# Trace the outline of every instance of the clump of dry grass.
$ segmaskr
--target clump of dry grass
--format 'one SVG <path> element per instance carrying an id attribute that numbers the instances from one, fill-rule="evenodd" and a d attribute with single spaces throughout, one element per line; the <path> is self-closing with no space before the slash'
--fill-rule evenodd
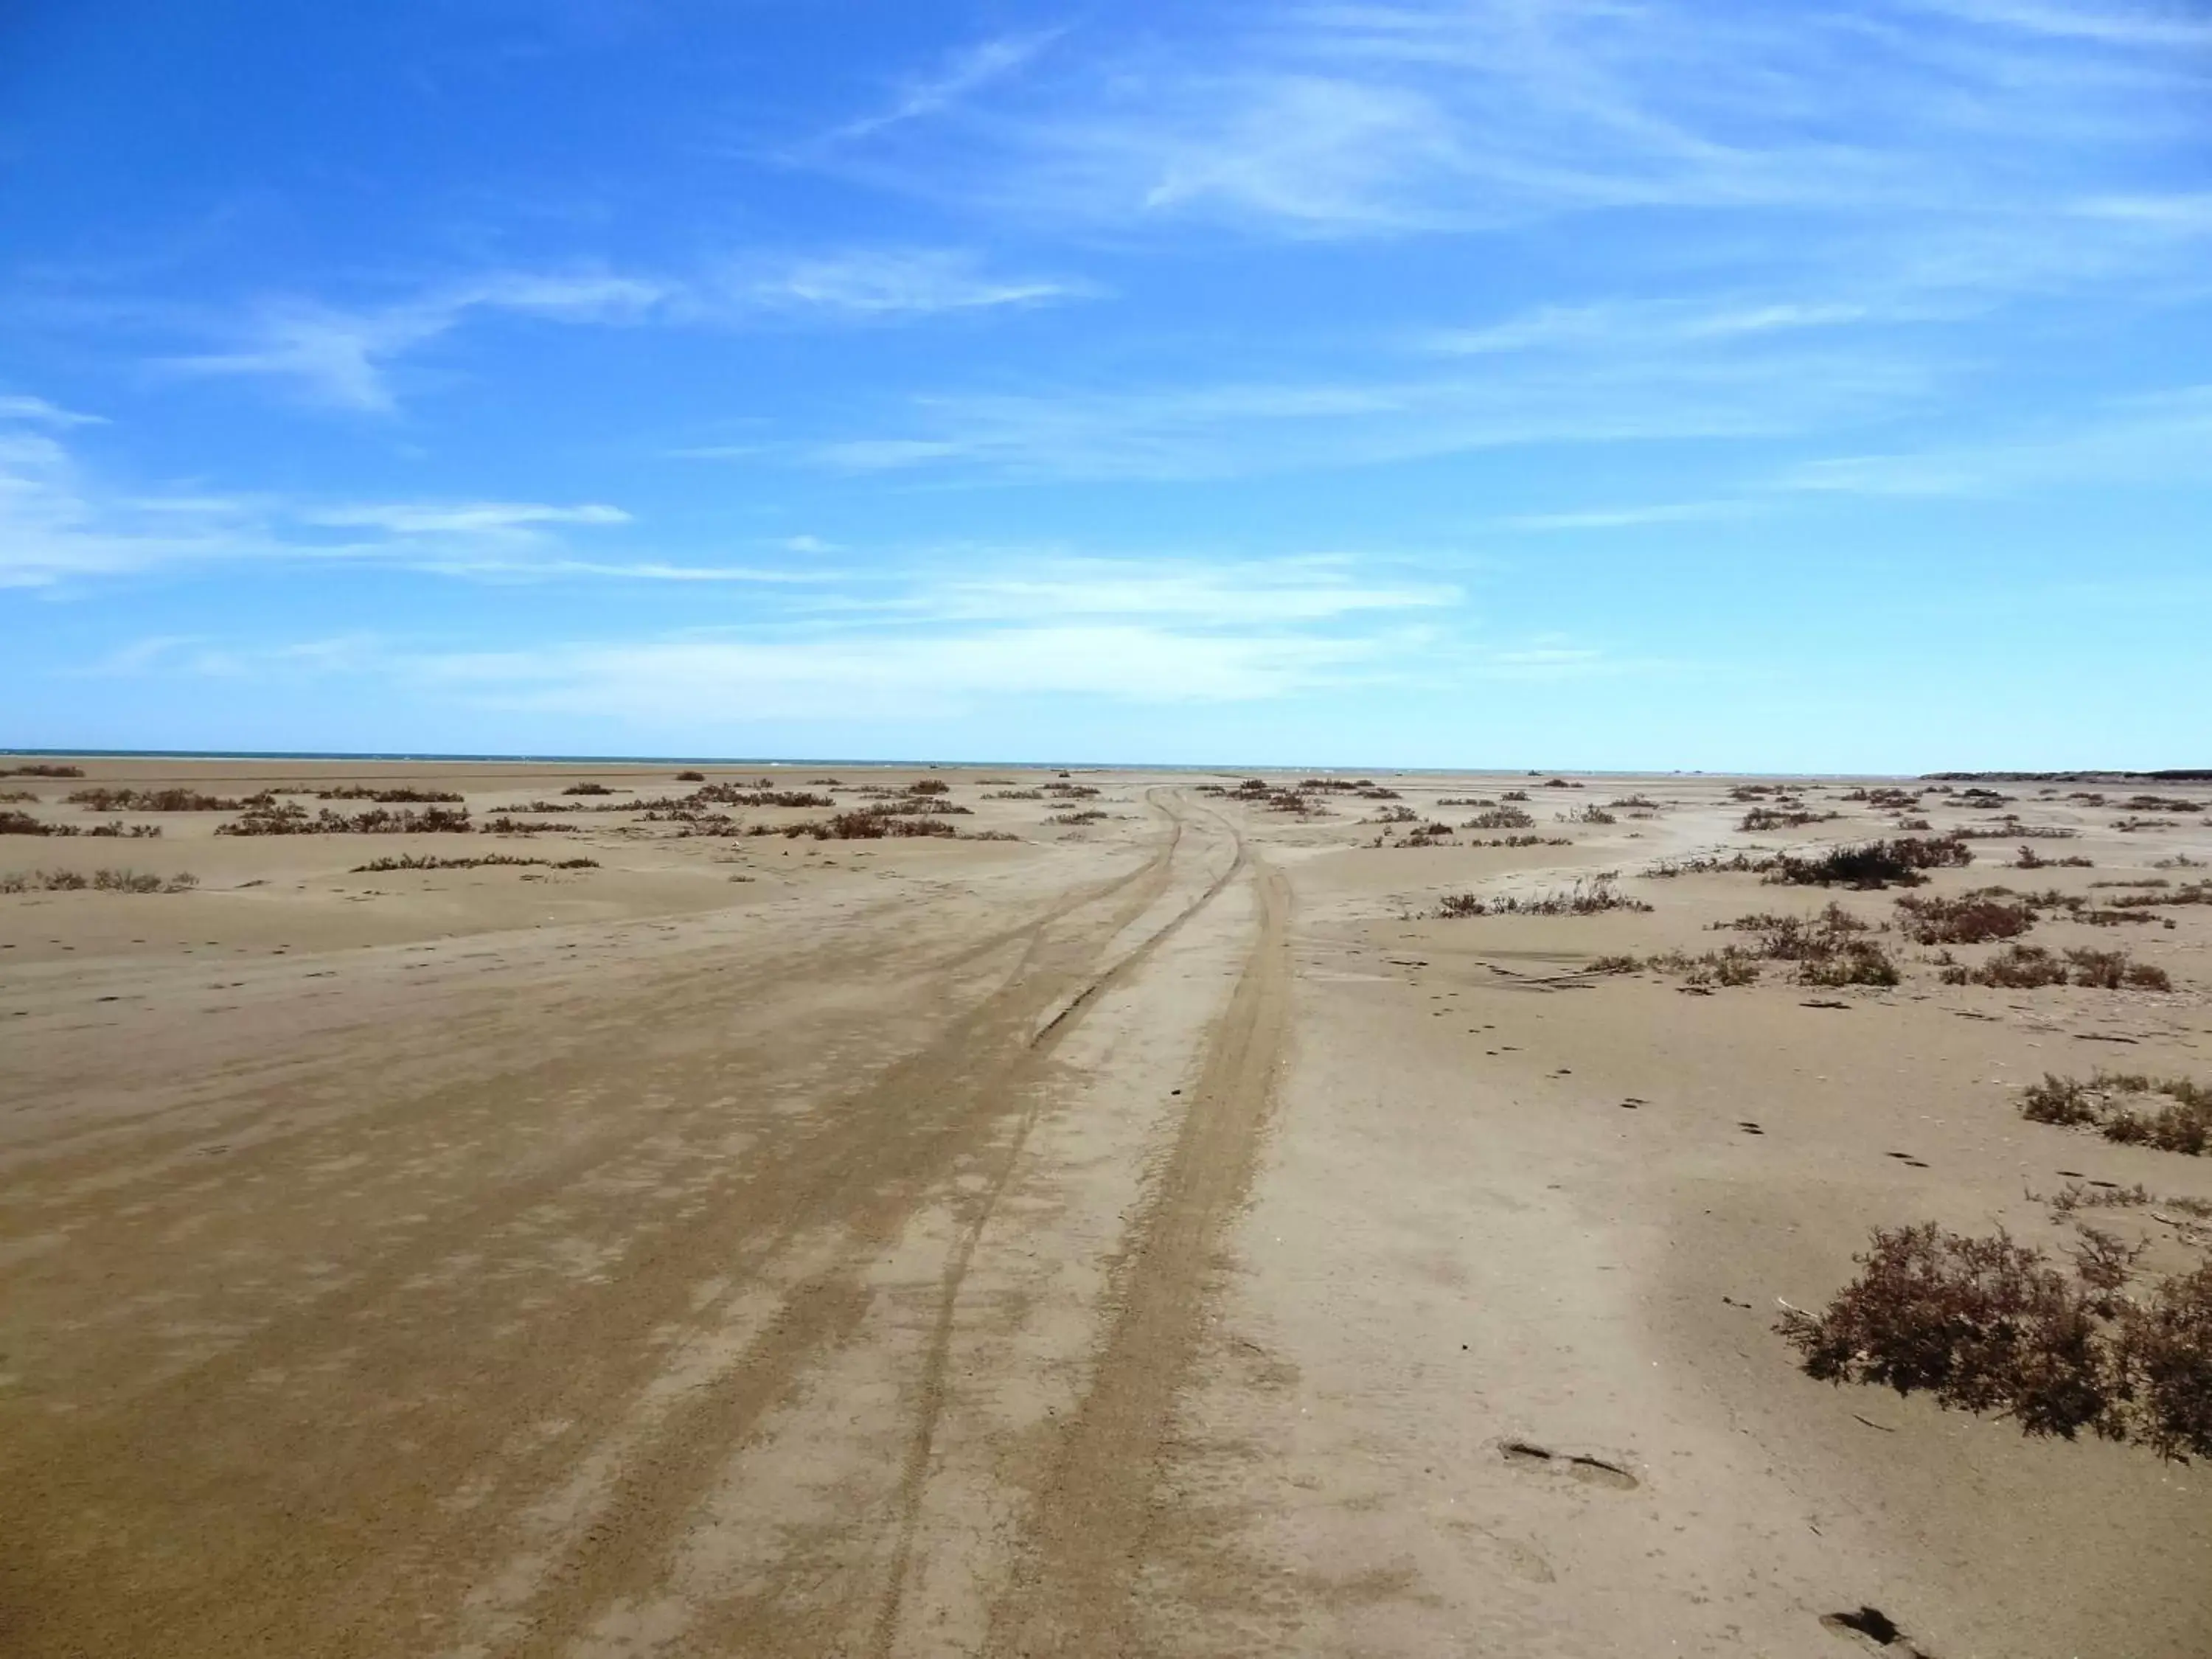
<path id="1" fill-rule="evenodd" d="M 2094 1127 L 2109 1140 L 2202 1157 L 2212 1143 L 2212 1087 L 2180 1078 L 2162 1078 L 2140 1073 L 2098 1073 L 2086 1082 L 2046 1073 L 2041 1081 L 2023 1090 L 2019 1109 L 2031 1121 L 2069 1127 Z"/>
<path id="2" fill-rule="evenodd" d="M 1095 809 L 1079 809 L 1050 816 L 1046 820 L 1047 823 L 1071 826 L 1084 826 L 1104 821 L 1108 816 L 1104 811 Z"/>
<path id="3" fill-rule="evenodd" d="M 2172 978 L 2162 967 L 2136 962 L 2124 951 L 2069 949 L 2062 957 L 2042 947 L 2014 943 L 1975 968 L 1956 963 L 1945 965 L 1941 976 L 1944 983 L 2021 989 L 2068 985 L 2087 988 L 2172 990 Z"/>
<path id="4" fill-rule="evenodd" d="M 1959 1235 L 1929 1224 L 1875 1231 L 1858 1275 L 1818 1315 L 1789 1308 L 1775 1328 L 1798 1351 L 1804 1370 L 1820 1380 L 1871 1383 L 1931 1395 L 1946 1407 L 2010 1415 L 2027 1435 L 2074 1438 L 2085 1429 L 2106 1439 L 2141 1443 L 2169 1460 L 2212 1455 L 2212 1263 L 2160 1281 L 2142 1297 L 2126 1294 L 2138 1252 L 2081 1223 L 2069 1271 L 2001 1231 L 1990 1238 Z"/>
<path id="5" fill-rule="evenodd" d="M 563 787 L 560 792 L 563 796 L 580 797 L 610 796 L 621 792 L 597 781 L 580 781 Z"/>
<path id="6" fill-rule="evenodd" d="M 1010 788 L 984 794 L 983 799 L 989 800 L 1040 800 L 1044 798 L 1042 790 L 1035 788 Z"/>
<path id="7" fill-rule="evenodd" d="M 1588 879 L 1577 879 L 1570 887 L 1528 896 L 1510 894 L 1486 897 L 1470 892 L 1445 895 L 1434 915 L 1443 919 L 1510 915 L 1584 915 L 1617 910 L 1650 912 L 1652 905 L 1620 892 L 1611 874 L 1601 874 Z"/>
<path id="8" fill-rule="evenodd" d="M 528 836 L 542 832 L 574 832 L 580 826 L 567 823 L 520 819 L 505 813 L 499 813 L 490 817 L 481 825 L 482 833 L 490 834 Z"/>
<path id="9" fill-rule="evenodd" d="M 100 868 L 88 873 L 61 870 L 7 872 L 0 875 L 0 895 L 43 891 L 95 890 L 137 894 L 182 893 L 198 886 L 198 877 L 185 872 L 167 878 L 125 869 Z"/>
<path id="10" fill-rule="evenodd" d="M 1555 815 L 1559 822 L 1595 825 L 1613 825 L 1619 822 L 1615 815 L 1594 804 L 1589 804 L 1569 813 Z"/>

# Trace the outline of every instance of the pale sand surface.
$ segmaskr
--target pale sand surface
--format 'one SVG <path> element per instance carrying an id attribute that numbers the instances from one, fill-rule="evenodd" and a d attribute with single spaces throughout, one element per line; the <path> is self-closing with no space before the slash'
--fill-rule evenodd
<path id="1" fill-rule="evenodd" d="M 1809 992 L 1785 977 L 1698 997 L 1666 975 L 1580 975 L 1599 952 L 1711 948 L 1710 924 L 1751 909 L 1809 913 L 1832 895 L 1733 875 L 1640 877 L 1662 854 L 1895 833 L 1834 782 L 1807 796 L 1842 821 L 1746 836 L 1729 779 L 1377 776 L 1413 806 L 1524 787 L 1551 848 L 1376 847 L 1377 803 L 1339 796 L 1307 820 L 1203 793 L 1198 775 L 1078 772 L 1103 822 L 1048 825 L 1059 802 L 981 798 L 1052 771 L 947 769 L 961 829 L 1012 831 L 1015 842 L 694 838 L 612 811 L 562 835 L 215 837 L 228 813 L 161 815 L 158 841 L 0 837 L 0 868 L 191 872 L 195 891 L 0 895 L 0 1651 L 9 1655 L 1811 1655 L 1876 1647 L 1821 1617 L 1876 1607 L 1926 1656 L 2201 1656 L 2212 1651 L 2212 1474 L 2124 1445 L 2026 1440 L 2012 1424 L 1806 1378 L 1772 1328 L 1778 1301 L 1821 1305 L 1875 1226 L 1923 1220 L 2063 1243 L 2044 1194 L 2079 1176 L 2212 1200 L 2212 1164 L 2023 1121 L 2015 1089 L 2049 1069 L 2212 1073 L 2212 906 L 2125 929 L 2045 921 L 2038 943 L 2124 947 L 2172 972 L 2174 993 L 1945 988 L 1911 944 L 1899 988 Z M 88 761 L 88 780 L 234 793 L 343 781 L 458 789 L 478 817 L 577 781 L 674 795 L 673 768 Z M 2008 783 L 2027 822 L 2073 824 L 2096 869 L 2012 872 L 2002 840 L 1929 890 L 2125 879 L 2179 854 L 2212 859 L 2205 812 L 2120 834 L 2117 811 Z M 1655 913 L 1423 920 L 1448 890 L 1534 892 L 1608 868 Z M 374 856 L 496 851 L 601 866 L 351 873 Z M 1640 792 L 1656 815 L 1567 827 L 1556 814 Z M 919 774 L 842 766 L 775 774 L 900 787 Z M 2131 1209 L 2110 1222 L 2181 1267 L 2175 1236 Z M 62 822 L 68 781 L 11 779 Z M 1893 893 L 1839 894 L 1869 921 L 1893 915 Z M 1929 793 L 1937 829 L 1988 819 Z M 732 809 L 769 824 L 821 812 Z"/>

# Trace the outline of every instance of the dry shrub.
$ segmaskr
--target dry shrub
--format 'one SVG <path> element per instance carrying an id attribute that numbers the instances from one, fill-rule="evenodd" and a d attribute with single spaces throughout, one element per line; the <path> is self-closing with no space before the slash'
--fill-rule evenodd
<path id="1" fill-rule="evenodd" d="M 957 834 L 953 826 L 933 818 L 903 816 L 886 807 L 873 806 L 840 812 L 829 819 L 786 826 L 781 832 L 789 838 L 811 837 L 817 840 L 842 840 L 936 837 L 952 838 Z"/>
<path id="2" fill-rule="evenodd" d="M 1739 822 L 1738 830 L 1749 834 L 1804 826 L 1811 823 L 1835 819 L 1841 815 L 1832 811 L 1822 813 L 1800 809 L 1783 809 L 1759 805 L 1747 811 Z"/>
<path id="3" fill-rule="evenodd" d="M 374 873 L 411 870 L 444 870 L 494 866 L 541 866 L 561 870 L 599 868 L 597 860 L 585 856 L 559 860 L 504 854 L 494 854 L 477 856 L 447 857 L 423 854 L 407 854 L 383 857 L 354 868 L 353 873 Z"/>
<path id="4" fill-rule="evenodd" d="M 0 876 L 0 893 L 9 894 L 41 891 L 99 890 L 135 894 L 182 893 L 198 886 L 198 877 L 185 872 L 167 878 L 125 869 L 101 868 L 88 874 L 73 871 L 12 872 Z"/>
<path id="5" fill-rule="evenodd" d="M 1775 860 L 1767 879 L 1790 884 L 1843 885 L 1858 889 L 1874 889 L 1893 884 L 1913 886 L 1925 883 L 1925 871 L 1932 868 L 1964 866 L 1972 861 L 1972 849 L 1955 835 L 1936 837 L 1904 837 L 1838 848 L 1805 856 L 1784 854 Z"/>
<path id="6" fill-rule="evenodd" d="M 46 763 L 27 763 L 0 769 L 0 776 L 14 775 L 57 779 L 82 778 L 84 775 L 82 768 L 74 765 Z"/>
<path id="7" fill-rule="evenodd" d="M 1480 811 L 1466 822 L 1464 827 L 1470 830 L 1524 830 L 1533 827 L 1535 819 L 1527 811 L 1513 806 L 1501 806 Z"/>
<path id="8" fill-rule="evenodd" d="M 1817 1379 L 1887 1385 L 1903 1395 L 1926 1391 L 1945 1407 L 2010 1415 L 2028 1435 L 2074 1438 L 2085 1428 L 2106 1439 L 2138 1442 L 2171 1459 L 2212 1455 L 2212 1264 L 2162 1281 L 2141 1302 L 2123 1293 L 2136 1254 L 2097 1230 L 2082 1227 L 2069 1272 L 2002 1232 L 1990 1238 L 1954 1234 L 1929 1223 L 1875 1232 L 1859 1274 L 1818 1315 L 1788 1309 L 1776 1329 L 1799 1351 L 1804 1370 Z"/>
<path id="9" fill-rule="evenodd" d="M 1580 915 L 1617 910 L 1650 912 L 1652 905 L 1620 893 L 1609 875 L 1601 875 L 1587 881 L 1577 879 L 1571 887 L 1528 897 L 1510 894 L 1487 898 L 1471 893 L 1449 894 L 1443 898 L 1435 915 L 1443 919 L 1505 915 Z"/>
<path id="10" fill-rule="evenodd" d="M 258 804 L 266 804 L 272 799 L 266 793 L 244 798 L 222 798 L 179 787 L 155 790 L 141 790 L 125 787 L 89 787 L 71 792 L 65 798 L 69 803 L 99 811 L 133 811 L 159 812 L 176 812 L 247 810 Z"/>
<path id="11" fill-rule="evenodd" d="M 675 775 L 675 781 L 678 781 L 699 783 L 706 781 L 706 775 L 697 770 L 684 770 Z"/>
<path id="12" fill-rule="evenodd" d="M 1757 982 L 1764 961 L 1796 963 L 1799 983 L 1829 988 L 1857 985 L 1888 987 L 1900 983 L 1900 971 L 1880 945 L 1869 937 L 1870 926 L 1832 902 L 1814 916 L 1791 916 L 1762 913 L 1746 915 L 1720 927 L 1757 935 L 1750 945 L 1732 945 L 1694 956 L 1678 951 L 1652 957 L 1650 966 L 1682 974 L 1691 985 L 1735 987 Z"/>
<path id="13" fill-rule="evenodd" d="M 610 796 L 618 792 L 615 789 L 594 781 L 582 781 L 566 787 L 560 792 L 562 795 L 574 797 L 592 796 Z"/>
<path id="14" fill-rule="evenodd" d="M 1971 984 L 2004 988 L 2029 988 L 2067 985 L 2089 988 L 2172 990 L 2172 979 L 2163 968 L 2136 962 L 2124 952 L 2076 949 L 2067 951 L 2063 958 L 2044 948 L 2014 943 L 1975 968 L 1956 963 L 1945 968 L 1942 976 L 1946 984 Z"/>
<path id="15" fill-rule="evenodd" d="M 950 785 L 942 779 L 928 777 L 918 780 L 908 786 L 908 793 L 924 796 L 940 796 L 949 793 Z"/>
<path id="16" fill-rule="evenodd" d="M 2086 1082 L 2050 1074 L 2023 1091 L 2019 1109 L 2032 1121 L 2066 1127 L 2095 1127 L 2108 1140 L 2200 1157 L 2212 1146 L 2212 1087 L 2184 1079 L 2100 1072 Z"/>
<path id="17" fill-rule="evenodd" d="M 455 810 L 436 805 L 397 811 L 380 806 L 349 815 L 325 807 L 311 817 L 296 801 L 279 803 L 266 798 L 252 805 L 240 818 L 216 827 L 215 833 L 221 836 L 251 836 L 320 834 L 469 833 L 474 828 L 465 809 Z"/>
<path id="18" fill-rule="evenodd" d="M 1910 896 L 1897 900 L 1904 929 L 1915 942 L 1923 945 L 1990 943 L 2018 938 L 2035 924 L 2039 914 L 2033 905 L 2014 897 L 1999 896 L 2003 890 L 1988 889 L 1952 898 Z"/>
<path id="19" fill-rule="evenodd" d="M 390 805 L 459 804 L 465 798 L 457 793 L 394 787 L 385 787 L 354 785 L 315 792 L 319 799 L 362 800 Z"/>

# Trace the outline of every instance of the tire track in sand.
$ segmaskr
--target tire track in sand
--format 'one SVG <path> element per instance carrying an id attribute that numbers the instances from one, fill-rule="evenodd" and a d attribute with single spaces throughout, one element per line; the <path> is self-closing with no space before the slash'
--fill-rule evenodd
<path id="1" fill-rule="evenodd" d="M 1035 1503 L 1024 1554 L 994 1617 L 986 1651 L 993 1655 L 1107 1654 L 1131 1651 L 1130 1615 L 1135 1577 L 1141 1565 L 1154 1492 L 1176 1397 L 1194 1363 L 1202 1336 L 1215 1259 L 1251 1184 L 1289 1016 L 1288 884 L 1279 871 L 1255 866 L 1261 927 L 1236 991 L 1214 1031 L 1175 1145 L 1149 1194 L 1115 1275 L 1112 1326 L 1086 1395 L 1066 1430 Z"/>
<path id="2" fill-rule="evenodd" d="M 923 1365 L 915 1430 L 902 1462 L 897 1498 L 897 1531 L 882 1602 L 871 1630 L 868 1652 L 877 1659 L 886 1659 L 894 1649 L 937 1431 L 946 1404 L 946 1385 L 960 1295 L 977 1248 L 1022 1158 L 1026 1144 L 1047 1100 L 1042 1090 L 1031 1085 L 1028 1104 L 1014 1124 L 1006 1148 L 963 1224 L 946 1262 Z M 1197 898 L 1061 1005 L 1042 1024 L 1029 1043 L 1032 1060 L 1045 1060 L 1104 994 L 1137 971 L 1250 866 L 1249 848 L 1233 822 L 1222 814 L 1208 812 L 1229 831 L 1234 848 L 1233 860 Z M 1152 791 L 1148 802 L 1158 807 L 1162 792 Z M 1188 805 L 1178 790 L 1172 798 L 1180 805 Z"/>

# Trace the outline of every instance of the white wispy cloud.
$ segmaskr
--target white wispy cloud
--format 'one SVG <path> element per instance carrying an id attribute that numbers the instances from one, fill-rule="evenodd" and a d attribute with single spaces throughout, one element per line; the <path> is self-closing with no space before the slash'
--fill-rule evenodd
<path id="1" fill-rule="evenodd" d="M 1511 375 L 1438 375 L 1418 378 L 1156 386 L 1130 389 L 1070 388 L 1056 394 L 945 394 L 913 401 L 905 431 L 823 438 L 790 451 L 801 462 L 854 473 L 943 470 L 1024 479 L 1210 477 L 1369 464 L 1534 444 L 1592 445 L 1674 439 L 1768 437 L 1844 424 L 1923 399 L 1933 383 L 1924 365 L 1864 347 L 1855 351 L 1774 351 L 1757 357 L 1593 354 L 1571 362 L 1535 363 Z"/>
<path id="2" fill-rule="evenodd" d="M 1747 516 L 1759 510 L 1758 502 L 1739 497 L 1510 515 L 1497 521 L 1498 527 L 1514 531 L 1545 532 L 1643 528 L 1656 525 L 1716 521 Z"/>
<path id="3" fill-rule="evenodd" d="M 610 526 L 630 523 L 630 515 L 617 507 L 599 504 L 568 506 L 509 502 L 432 503 L 395 503 L 358 504 L 307 508 L 298 515 L 304 523 L 331 526 L 374 528 L 404 536 L 497 536 L 550 526 Z"/>
<path id="4" fill-rule="evenodd" d="M 1909 218 L 1922 238 L 1960 216 L 2032 245 L 2041 231 L 2033 221 L 2115 160 L 2192 143 L 2211 75 L 2202 16 L 2170 6 L 2034 4 L 2032 0 L 1870 0 L 1849 7 L 1742 9 L 1681 1 L 1399 0 L 1398 3 L 1284 5 L 1228 14 L 1195 9 L 1136 37 L 1088 42 L 1001 91 L 988 120 L 869 128 L 823 164 L 853 168 L 859 149 L 870 178 L 948 199 L 1045 216 L 1140 224 L 1208 220 L 1304 236 L 1478 230 L 1612 209 Z"/>
<path id="5" fill-rule="evenodd" d="M 2037 429 L 1975 442 L 1941 444 L 1912 450 L 1829 457 L 1790 468 L 1772 483 L 1778 492 L 1893 497 L 2019 495 L 2096 483 L 2212 488 L 2212 386 L 2199 386 L 2110 403 L 2100 410 Z"/>
<path id="6" fill-rule="evenodd" d="M 903 124 L 946 113 L 993 83 L 1016 75 L 1067 32 L 1062 28 L 1025 33 L 1003 35 L 973 44 L 954 53 L 932 72 L 908 82 L 885 107 L 834 129 L 822 143 L 834 144 L 866 138 Z"/>
<path id="7" fill-rule="evenodd" d="M 1741 299 L 1729 302 L 1703 297 L 1545 306 L 1482 327 L 1437 331 L 1420 342 L 1428 349 L 1448 355 L 1481 356 L 1559 349 L 1647 349 L 1657 346 L 1752 340 L 1800 331 L 1840 328 L 1872 320 L 1919 320 L 1933 315 L 1926 307 L 1875 307 L 1864 301 Z"/>
<path id="8" fill-rule="evenodd" d="M 738 307 L 817 313 L 833 318 L 910 317 L 1096 297 L 1102 290 L 1081 280 L 1037 276 L 1007 276 L 993 273 L 973 254 L 956 251 L 877 249 L 787 260 L 754 276 L 739 276 L 728 296 Z"/>
<path id="9" fill-rule="evenodd" d="M 155 366 L 184 376 L 258 379 L 276 381 L 311 403 L 365 412 L 389 413 L 398 405 L 389 374 L 396 359 L 453 331 L 473 313 L 501 313 L 567 323 L 635 321 L 670 299 L 667 286 L 647 279 L 603 274 L 501 272 L 441 285 L 386 306 L 349 310 L 300 299 L 265 301 L 234 329 L 234 341 L 221 349 L 161 357 Z"/>
<path id="10" fill-rule="evenodd" d="M 757 323 L 772 316 L 836 321 L 902 319 L 1097 297 L 1103 290 L 1077 277 L 994 272 L 977 254 L 954 249 L 877 247 L 815 255 L 750 256 L 681 276 L 520 271 L 493 272 L 435 284 L 386 304 L 348 307 L 297 297 L 265 301 L 218 330 L 227 337 L 218 349 L 161 356 L 154 367 L 173 376 L 265 380 L 312 404 L 361 413 L 391 414 L 399 406 L 393 371 L 404 359 L 455 333 L 473 319 L 503 315 L 574 325 L 712 327 Z"/>
<path id="11" fill-rule="evenodd" d="M 105 417 L 68 410 L 44 398 L 25 395 L 0 395 L 0 422 L 15 422 L 64 428 L 106 423 Z"/>

